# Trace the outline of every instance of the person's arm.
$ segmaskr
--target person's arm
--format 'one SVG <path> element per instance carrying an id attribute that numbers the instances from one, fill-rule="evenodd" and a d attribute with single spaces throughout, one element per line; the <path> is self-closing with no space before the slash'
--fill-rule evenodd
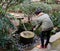
<path id="1" fill-rule="evenodd" d="M 40 23 L 33 28 L 34 31 L 40 27 L 42 23 L 43 22 Z"/>
<path id="2" fill-rule="evenodd" d="M 35 31 L 39 26 L 40 25 L 36 25 L 33 29 Z"/>
<path id="3" fill-rule="evenodd" d="M 38 28 L 39 28 L 42 23 L 40 19 L 38 19 L 32 22 L 34 23 L 31 23 L 35 26 L 32 27 L 33 32 L 34 31 Z"/>

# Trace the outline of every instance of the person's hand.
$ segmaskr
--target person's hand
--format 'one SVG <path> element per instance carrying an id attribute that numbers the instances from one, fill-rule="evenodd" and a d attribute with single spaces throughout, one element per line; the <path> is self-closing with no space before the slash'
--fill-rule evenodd
<path id="1" fill-rule="evenodd" d="M 29 31 L 35 31 L 37 29 L 33 28 Z"/>
<path id="2" fill-rule="evenodd" d="M 37 28 L 33 28 L 33 31 L 37 30 L 35 29 Z"/>

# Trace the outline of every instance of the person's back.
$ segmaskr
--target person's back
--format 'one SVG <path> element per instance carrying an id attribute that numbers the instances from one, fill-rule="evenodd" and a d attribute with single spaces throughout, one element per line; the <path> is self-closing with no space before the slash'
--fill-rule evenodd
<path id="1" fill-rule="evenodd" d="M 37 18 L 37 23 L 39 23 L 37 24 L 42 23 L 41 25 L 42 31 L 48 30 L 48 29 L 53 27 L 53 23 L 52 23 L 51 19 L 50 19 L 48 14 L 44 14 L 42 15 Z"/>

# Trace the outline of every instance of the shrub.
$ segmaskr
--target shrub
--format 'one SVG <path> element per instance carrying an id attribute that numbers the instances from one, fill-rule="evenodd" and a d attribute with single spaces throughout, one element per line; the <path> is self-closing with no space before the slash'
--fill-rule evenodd
<path id="1" fill-rule="evenodd" d="M 60 27 L 60 13 L 58 12 L 53 12 L 52 16 L 51 17 L 52 20 L 55 27 L 58 26 L 56 27 Z"/>

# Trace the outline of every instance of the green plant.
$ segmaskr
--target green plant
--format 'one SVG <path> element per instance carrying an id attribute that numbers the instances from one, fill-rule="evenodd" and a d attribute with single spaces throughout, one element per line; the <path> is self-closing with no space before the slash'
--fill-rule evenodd
<path id="1" fill-rule="evenodd" d="M 60 27 L 60 13 L 58 12 L 53 12 L 52 16 L 51 17 L 52 20 L 55 27 Z"/>
<path id="2" fill-rule="evenodd" d="M 8 38 L 10 33 L 9 30 L 10 29 L 14 31 L 15 29 L 16 31 L 16 27 L 10 22 L 10 19 L 3 14 L 0 14 L 0 46 L 1 44 L 4 49 L 5 45 L 5 42 L 8 42 L 4 40 L 8 40 L 6 39 Z M 12 32 L 11 31 L 11 33 L 12 33 Z"/>
<path id="3" fill-rule="evenodd" d="M 50 10 L 51 12 L 52 8 L 49 4 L 40 2 L 38 3 L 32 3 L 32 6 L 34 6 L 38 8 L 39 6 L 42 10 L 43 11 L 46 13 L 49 13 Z"/>
<path id="4" fill-rule="evenodd" d="M 13 23 L 10 21 L 10 19 L 8 18 L 8 16 L 10 17 L 13 17 L 11 15 L 7 14 L 7 11 L 9 7 L 13 6 L 13 5 L 16 5 L 22 3 L 24 0 L 0 0 L 0 47 L 2 47 L 3 49 L 8 49 L 8 51 L 10 50 L 10 51 L 18 51 L 16 50 L 16 46 L 15 45 L 16 44 L 16 41 L 12 37 L 13 32 L 16 30 L 16 27 L 13 25 Z M 10 45 L 12 48 L 11 49 L 9 49 Z M 14 47 L 11 46 L 14 45 Z M 8 47 L 6 48 L 6 47 Z M 7 15 L 8 15 L 8 16 Z M 7 45 L 7 46 L 6 45 Z M 13 48 L 13 49 L 12 49 Z M 7 50 L 6 50 L 7 51 Z"/>
<path id="5" fill-rule="evenodd" d="M 1 0 L 0 3 L 0 4 L 5 11 L 7 11 L 8 8 L 19 4 L 22 3 L 23 3 L 24 0 Z"/>

